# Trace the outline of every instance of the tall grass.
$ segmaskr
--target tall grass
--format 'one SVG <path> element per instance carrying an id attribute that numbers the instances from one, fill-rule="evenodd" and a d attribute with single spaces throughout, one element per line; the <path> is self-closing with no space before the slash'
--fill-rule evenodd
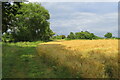
<path id="1" fill-rule="evenodd" d="M 113 40 L 108 39 L 110 40 L 77 40 L 63 41 L 59 41 L 53 42 L 43 43 L 39 45 L 38 44 L 37 50 L 40 57 L 44 59 L 44 61 L 48 63 L 49 64 L 53 64 L 55 65 L 55 69 L 61 69 L 71 74 L 72 77 L 81 78 L 114 78 L 118 77 L 118 40 L 114 39 L 116 40 L 111 39 Z"/>

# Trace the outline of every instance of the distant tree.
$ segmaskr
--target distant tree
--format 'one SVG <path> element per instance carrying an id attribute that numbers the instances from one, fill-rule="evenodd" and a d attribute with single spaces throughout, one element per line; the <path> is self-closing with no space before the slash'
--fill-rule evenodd
<path id="1" fill-rule="evenodd" d="M 75 33 L 70 33 L 67 38 L 70 39 L 91 39 L 89 40 L 100 38 L 98 37 L 92 33 L 91 33 L 87 31 L 80 31 L 82 32 L 77 32 L 74 34 Z"/>
<path id="2" fill-rule="evenodd" d="M 91 39 L 92 38 L 91 33 L 90 33 L 87 31 L 84 32 L 82 31 L 80 32 L 75 33 L 77 39 Z"/>
<path id="3" fill-rule="evenodd" d="M 82 32 L 76 32 L 75 34 L 75 38 L 78 39 L 85 39 L 85 34 Z"/>
<path id="4" fill-rule="evenodd" d="M 69 32 L 71 33 L 66 37 L 69 39 L 75 39 L 75 36 L 73 32 Z"/>
<path id="5" fill-rule="evenodd" d="M 105 34 L 104 37 L 108 38 L 112 38 L 112 33 L 109 32 Z"/>
<path id="6" fill-rule="evenodd" d="M 65 39 L 67 37 L 65 35 L 61 35 L 62 39 Z"/>
<path id="7" fill-rule="evenodd" d="M 94 33 L 90 33 L 90 39 L 97 39 L 101 37 L 96 36 Z"/>
<path id="8" fill-rule="evenodd" d="M 64 35 L 56 35 L 58 36 L 54 36 L 51 38 L 56 39 L 65 39 L 67 37 Z"/>

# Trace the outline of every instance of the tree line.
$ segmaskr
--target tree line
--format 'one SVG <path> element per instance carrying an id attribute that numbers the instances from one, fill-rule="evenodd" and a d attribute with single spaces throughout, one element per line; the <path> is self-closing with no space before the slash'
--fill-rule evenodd
<path id="1" fill-rule="evenodd" d="M 24 41 L 35 41 L 39 40 L 44 41 L 49 41 L 51 39 L 91 39 L 89 40 L 96 39 L 101 39 L 101 37 L 99 37 L 94 34 L 87 31 L 75 32 L 77 33 L 69 32 L 71 33 L 67 36 L 63 35 L 52 36 L 56 34 L 50 29 L 50 21 L 49 23 L 50 16 L 49 11 L 43 7 L 40 3 L 26 3 L 28 4 L 21 2 L 15 2 L 12 4 L 8 2 L 2 2 L 2 41 L 6 42 L 7 41 L 11 42 Z M 108 33 L 103 36 L 107 38 L 112 38 L 112 33 Z"/>
<path id="2" fill-rule="evenodd" d="M 87 39 L 91 40 L 94 39 L 98 39 L 111 38 L 116 38 L 118 37 L 113 37 L 111 32 L 107 32 L 104 36 L 104 38 L 102 37 L 97 36 L 93 33 L 91 33 L 87 31 L 82 31 L 80 32 L 75 32 L 77 33 L 70 32 L 69 35 L 65 36 L 66 35 L 57 35 L 52 37 L 52 39 Z"/>

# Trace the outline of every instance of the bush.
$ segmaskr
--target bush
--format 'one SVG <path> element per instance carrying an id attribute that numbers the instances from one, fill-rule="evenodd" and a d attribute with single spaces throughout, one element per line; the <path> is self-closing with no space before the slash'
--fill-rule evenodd
<path id="1" fill-rule="evenodd" d="M 58 36 L 53 36 L 52 39 L 65 39 L 67 37 L 64 35 L 56 35 Z"/>
<path id="2" fill-rule="evenodd" d="M 112 33 L 109 32 L 105 34 L 104 37 L 108 38 L 112 38 Z"/>

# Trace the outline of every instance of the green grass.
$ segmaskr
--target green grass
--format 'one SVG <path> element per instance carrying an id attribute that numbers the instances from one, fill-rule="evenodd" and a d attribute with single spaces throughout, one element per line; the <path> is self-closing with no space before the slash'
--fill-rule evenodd
<path id="1" fill-rule="evenodd" d="M 46 61 L 39 57 L 36 51 L 36 47 L 38 43 L 43 43 L 42 41 L 38 41 L 36 42 L 25 42 L 9 43 L 2 43 L 2 67 L 3 65 L 2 72 L 2 77 L 5 78 L 68 78 L 72 76 L 68 73 L 68 72 L 63 69 L 65 68 L 58 69 L 57 70 L 55 65 L 51 65 L 45 62 Z"/>

